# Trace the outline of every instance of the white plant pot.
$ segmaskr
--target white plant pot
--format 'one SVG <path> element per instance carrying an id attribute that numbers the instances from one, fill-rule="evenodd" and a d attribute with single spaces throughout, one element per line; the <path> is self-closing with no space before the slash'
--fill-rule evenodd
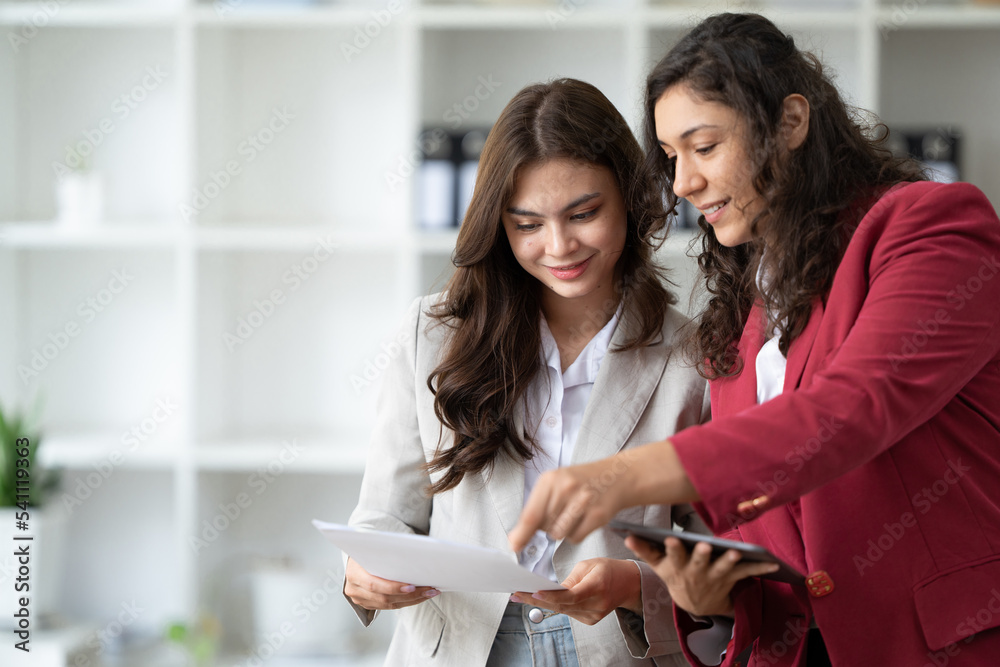
<path id="1" fill-rule="evenodd" d="M 71 172 L 63 175 L 56 185 L 57 220 L 60 225 L 71 228 L 81 229 L 92 228 L 100 223 L 104 215 L 103 180 L 98 172 Z"/>
<path id="2" fill-rule="evenodd" d="M 37 629 L 44 626 L 46 619 L 53 617 L 58 611 L 65 550 L 65 515 L 50 504 L 45 510 L 29 506 L 28 530 L 22 531 L 16 528 L 16 515 L 22 511 L 15 508 L 0 508 L 0 628 L 8 629 L 16 627 L 19 619 L 14 615 L 21 609 L 20 598 L 28 598 L 28 611 L 31 627 Z M 14 554 L 20 547 L 26 547 L 28 552 L 28 563 L 22 564 Z M 16 587 L 27 585 L 27 590 L 17 591 Z M 29 536 L 34 539 L 28 540 L 13 539 Z"/>
<path id="3" fill-rule="evenodd" d="M 348 653 L 353 647 L 354 630 L 361 627 L 348 604 L 337 589 L 330 591 L 320 583 L 332 580 L 329 573 L 323 574 L 295 566 L 283 567 L 270 564 L 259 566 L 251 575 L 256 649 L 268 644 L 285 657 L 324 656 Z"/>

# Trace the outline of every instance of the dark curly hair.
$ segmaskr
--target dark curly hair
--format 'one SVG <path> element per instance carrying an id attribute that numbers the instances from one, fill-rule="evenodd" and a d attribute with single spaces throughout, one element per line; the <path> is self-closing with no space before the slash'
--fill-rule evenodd
<path id="1" fill-rule="evenodd" d="M 442 425 L 455 433 L 452 445 L 440 447 L 426 469 L 444 473 L 428 490 L 435 494 L 458 485 L 465 475 L 487 469 L 498 455 L 506 453 L 523 462 L 532 458 L 536 447 L 531 437 L 514 428 L 515 407 L 540 369 L 540 284 L 516 262 L 500 218 L 515 190 L 518 175 L 524 167 L 553 159 L 567 159 L 609 168 L 623 196 L 627 219 L 626 243 L 616 266 L 616 285 L 628 312 L 636 314 L 635 335 L 617 349 L 631 349 L 658 341 L 667 307 L 677 299 L 666 287 L 663 272 L 652 259 L 666 229 L 667 214 L 660 192 L 643 177 L 643 152 L 622 115 L 597 88 L 579 80 L 561 79 L 526 87 L 514 96 L 490 131 L 481 156 L 474 192 L 458 236 L 453 262 L 457 268 L 445 289 L 445 298 L 429 314 L 450 328 L 442 361 L 426 381 L 434 396 L 435 412 Z"/>
<path id="2" fill-rule="evenodd" d="M 708 17 L 683 37 L 654 68 L 647 79 L 644 128 L 647 175 L 665 191 L 670 211 L 676 210 L 678 199 L 672 191 L 673 167 L 658 143 L 654 117 L 654 107 L 668 89 L 681 83 L 702 101 L 715 101 L 735 110 L 745 125 L 751 182 L 764 203 L 762 211 L 750 222 L 753 241 L 732 248 L 721 245 L 703 217 L 699 221 L 700 265 L 709 299 L 689 341 L 696 358 L 707 360 L 701 374 L 709 378 L 739 374 L 742 365 L 735 348 L 755 299 L 760 298 L 769 313 L 768 331 L 777 326 L 783 355 L 807 324 L 815 300 L 825 298 L 847 245 L 870 200 L 895 183 L 924 179 L 918 163 L 895 157 L 884 145 L 889 132 L 883 124 L 868 122 L 869 115 L 846 105 L 815 55 L 798 50 L 792 39 L 761 15 L 726 13 Z M 807 139 L 798 149 L 784 155 L 780 152 L 779 129 L 785 97 L 798 93 L 807 99 L 810 109 Z M 759 265 L 769 282 L 760 293 L 755 278 Z"/>

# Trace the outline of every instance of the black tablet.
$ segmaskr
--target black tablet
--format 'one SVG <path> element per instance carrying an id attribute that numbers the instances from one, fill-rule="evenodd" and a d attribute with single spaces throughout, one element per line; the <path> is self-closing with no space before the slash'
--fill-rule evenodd
<path id="1" fill-rule="evenodd" d="M 665 551 L 664 540 L 668 537 L 677 537 L 690 552 L 698 542 L 706 542 L 712 546 L 711 559 L 716 559 L 730 549 L 739 551 L 741 555 L 741 562 L 766 562 L 779 564 L 780 569 L 772 573 L 761 575 L 761 577 L 794 584 L 804 584 L 805 576 L 790 565 L 782 561 L 762 546 L 754 544 L 720 538 L 714 536 L 688 532 L 678 531 L 629 523 L 613 520 L 607 525 L 608 529 L 624 537 L 631 535 L 643 540 L 662 552 Z"/>

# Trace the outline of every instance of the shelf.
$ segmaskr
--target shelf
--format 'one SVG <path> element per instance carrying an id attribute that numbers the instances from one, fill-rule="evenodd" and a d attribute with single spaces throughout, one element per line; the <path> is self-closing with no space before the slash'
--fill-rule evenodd
<path id="1" fill-rule="evenodd" d="M 419 23 L 425 28 L 444 29 L 509 29 L 550 31 L 579 28 L 623 28 L 634 15 L 601 7 L 581 7 L 571 12 L 562 12 L 559 5 L 538 7 L 461 6 L 457 7 L 437 6 L 424 6 L 417 11 Z"/>
<path id="2" fill-rule="evenodd" d="M 937 7 L 924 5 L 909 14 L 902 9 L 882 8 L 878 10 L 876 24 L 884 37 L 890 36 L 895 30 L 929 29 L 987 29 L 1000 27 L 1000 8 L 992 7 L 960 6 Z"/>
<path id="3" fill-rule="evenodd" d="M 211 5 L 200 4 L 192 8 L 153 6 L 125 6 L 120 3 L 69 3 L 55 5 L 42 2 L 0 4 L 0 25 L 48 27 L 170 27 L 188 20 L 199 26 L 213 28 L 320 28 L 339 27 L 354 28 L 375 20 L 374 9 L 324 5 L 259 5 L 235 6 L 231 11 L 221 12 Z M 425 28 L 549 30 L 596 27 L 623 27 L 633 22 L 649 29 L 687 29 L 695 18 L 733 8 L 726 5 L 652 5 L 648 7 L 630 7 L 625 13 L 618 8 L 581 6 L 570 12 L 558 4 L 539 6 L 426 5 L 418 7 L 404 7 L 380 28 L 400 18 L 415 20 Z M 884 6 L 876 9 L 878 23 L 900 29 L 932 27 L 957 28 L 980 28 L 1000 25 L 1000 9 L 979 6 L 921 6 L 914 11 Z M 778 18 L 785 28 L 849 28 L 859 25 L 859 11 L 856 6 L 828 9 L 812 9 L 798 5 L 765 3 L 741 8 Z"/>
<path id="4" fill-rule="evenodd" d="M 401 247 L 400 237 L 394 235 L 376 234 L 327 226 L 319 227 L 281 227 L 260 225 L 256 226 L 213 227 L 197 229 L 195 235 L 197 247 L 204 249 L 270 251 L 280 252 L 289 251 L 302 251 L 320 247 L 328 250 L 365 251 L 390 251 Z M 356 226 L 361 229 L 376 229 L 380 226 L 375 222 Z"/>
<path id="5" fill-rule="evenodd" d="M 97 466 L 105 470 L 109 464 L 112 468 L 142 470 L 169 470 L 176 462 L 180 444 L 169 439 L 157 438 L 154 430 L 150 430 L 148 436 L 138 425 L 139 433 L 64 434 L 44 435 L 40 451 L 41 461 L 46 467 L 73 470 L 90 470 Z"/>
<path id="6" fill-rule="evenodd" d="M 206 250 L 285 252 L 307 251 L 320 246 L 333 251 L 362 252 L 391 252 L 413 247 L 434 252 L 451 252 L 458 232 L 423 232 L 384 234 L 363 231 L 383 227 L 378 221 L 367 221 L 350 228 L 327 226 L 282 226 L 275 224 L 239 224 L 204 227 L 172 226 L 148 223 L 104 225 L 83 229 L 63 227 L 51 222 L 0 223 L 0 248 L 31 249 L 77 248 L 82 249 L 169 249 L 177 246 L 189 238 L 194 247 Z"/>
<path id="7" fill-rule="evenodd" d="M 199 26 L 215 28 L 239 27 L 282 28 L 295 28 L 354 27 L 363 26 L 368 22 L 375 20 L 371 10 L 363 10 L 355 7 L 294 5 L 287 6 L 276 3 L 272 5 L 250 5 L 236 6 L 230 11 L 217 11 L 214 6 L 199 5 L 191 10 L 194 21 Z M 390 15 L 393 21 L 400 15 Z M 384 4 L 377 9 L 385 11 Z"/>
<path id="8" fill-rule="evenodd" d="M 364 470 L 367 435 L 360 435 L 356 438 L 297 438 L 265 440 L 234 439 L 227 441 L 216 441 L 197 445 L 195 460 L 198 468 L 204 471 L 223 472 L 246 472 L 267 469 L 269 465 L 279 466 L 283 472 L 350 474 L 361 474 Z"/>
<path id="9" fill-rule="evenodd" d="M 797 5 L 765 4 L 757 6 L 740 8 L 745 11 L 756 11 L 771 18 L 784 29 L 789 30 L 815 28 L 856 28 L 859 24 L 859 16 L 856 8 L 815 9 L 803 8 Z M 644 11 L 642 24 L 649 29 L 666 29 L 680 31 L 685 31 L 693 27 L 700 19 L 718 11 L 739 11 L 729 6 L 721 5 L 715 6 L 659 6 L 651 7 Z"/>
<path id="10" fill-rule="evenodd" d="M 93 249 L 126 248 L 160 248 L 174 246 L 180 235 L 178 229 L 162 225 L 139 223 L 132 225 L 102 225 L 87 229 L 70 228 L 49 222 L 26 223 L 9 223 L 0 225 L 0 237 L 3 247 L 26 248 L 70 248 Z"/>
<path id="11" fill-rule="evenodd" d="M 168 27 L 176 23 L 182 14 L 178 8 L 160 7 L 143 7 L 129 6 L 123 3 L 84 3 L 61 1 L 48 2 L 28 2 L 0 5 L 0 25 L 24 26 L 29 25 L 41 30 L 47 27 L 98 27 L 105 28 L 128 27 Z"/>

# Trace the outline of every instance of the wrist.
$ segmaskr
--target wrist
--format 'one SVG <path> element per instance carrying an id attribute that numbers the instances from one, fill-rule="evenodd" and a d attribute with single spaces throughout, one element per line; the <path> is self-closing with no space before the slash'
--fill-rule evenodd
<path id="1" fill-rule="evenodd" d="M 628 610 L 640 616 L 643 616 L 642 591 L 642 576 L 640 566 L 638 562 L 629 560 L 624 562 L 628 564 L 629 572 L 629 580 L 633 583 L 627 587 L 628 593 L 626 597 L 618 606 Z"/>
<path id="2" fill-rule="evenodd" d="M 629 477 L 627 486 L 630 503 L 626 506 L 663 504 L 672 505 L 699 501 L 700 497 L 683 468 L 671 441 L 664 440 L 623 451 L 618 455 L 622 461 L 619 467 L 624 467 Z"/>

